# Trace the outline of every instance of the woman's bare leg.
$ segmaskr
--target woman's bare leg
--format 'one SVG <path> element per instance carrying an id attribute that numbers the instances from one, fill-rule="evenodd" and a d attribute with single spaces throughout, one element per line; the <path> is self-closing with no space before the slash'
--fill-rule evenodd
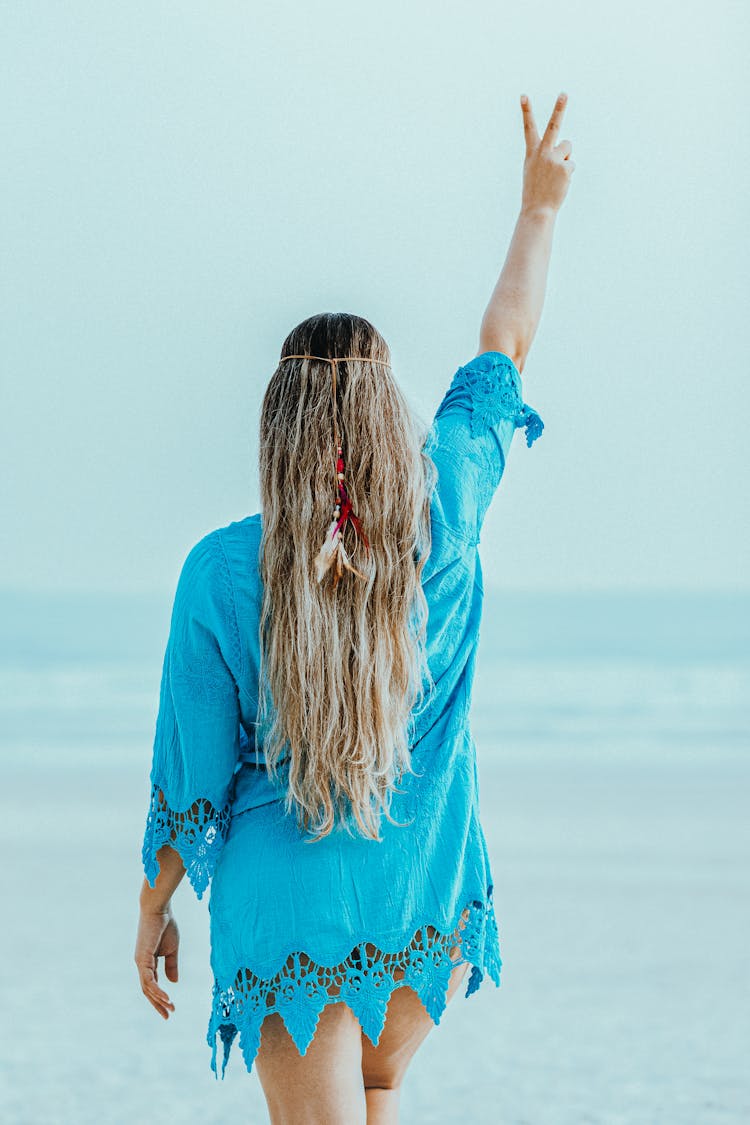
<path id="1" fill-rule="evenodd" d="M 376 1048 L 362 1031 L 361 1026 L 349 1007 L 341 1001 L 327 1005 L 320 1014 L 315 1034 L 304 1056 L 299 1052 L 278 1013 L 267 1015 L 262 1024 L 260 1046 L 254 1063 L 268 1106 L 271 1125 L 390 1125 L 397 1122 L 400 1087 L 407 1068 L 417 1049 L 435 1025 L 415 992 L 408 985 L 394 989 L 389 1000 L 384 1027 Z M 456 964 L 450 976 L 446 997 L 446 1004 L 455 993 L 466 973 L 468 964 Z M 457 945 L 450 952 L 451 960 L 457 961 L 461 948 Z M 402 969 L 394 974 L 397 981 L 404 974 Z"/>
<path id="2" fill-rule="evenodd" d="M 366 1125 L 367 1113 L 362 1074 L 362 1034 L 360 1024 L 348 1006 L 340 1002 L 324 1007 L 313 1039 L 304 1056 L 300 1055 L 280 1016 L 275 1012 L 263 1020 L 260 1047 L 254 1063 L 268 1105 L 271 1125 Z"/>
<path id="3" fill-rule="evenodd" d="M 409 1064 L 418 1048 L 435 1025 L 413 989 L 403 985 L 393 992 L 389 1001 L 384 1028 L 376 1048 L 362 1032 L 362 1072 L 367 1108 L 366 1125 L 397 1125 L 401 1085 Z M 469 966 L 464 963 L 456 966 L 452 971 L 445 1001 L 450 1000 L 462 981 Z"/>

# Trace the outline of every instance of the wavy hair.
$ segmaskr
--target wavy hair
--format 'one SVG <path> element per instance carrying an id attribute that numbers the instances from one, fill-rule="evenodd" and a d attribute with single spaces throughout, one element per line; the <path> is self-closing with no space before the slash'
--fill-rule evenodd
<path id="1" fill-rule="evenodd" d="M 392 823 L 391 798 L 405 772 L 413 773 L 409 743 L 410 717 L 433 683 L 426 660 L 427 604 L 419 578 L 431 548 L 430 498 L 438 473 L 424 447 L 428 429 L 408 404 L 392 375 L 389 347 L 373 325 L 357 315 L 325 313 L 303 320 L 284 340 L 279 364 L 265 391 L 260 416 L 260 480 L 262 527 L 259 563 L 263 589 L 260 616 L 261 685 L 259 711 L 267 769 L 274 778 L 283 759 L 289 767 L 285 807 L 313 843 L 342 823 L 350 832 L 352 816 L 361 835 L 378 840 L 381 811 Z M 300 353 L 322 357 L 364 356 L 386 363 L 337 362 L 336 403 L 339 441 L 344 451 L 346 488 L 370 545 L 368 553 L 349 521 L 342 528 L 345 550 L 361 577 L 346 569 L 336 586 L 330 570 L 319 583 L 313 565 L 333 516 L 337 484 L 331 364 L 312 359 L 282 359 Z"/>

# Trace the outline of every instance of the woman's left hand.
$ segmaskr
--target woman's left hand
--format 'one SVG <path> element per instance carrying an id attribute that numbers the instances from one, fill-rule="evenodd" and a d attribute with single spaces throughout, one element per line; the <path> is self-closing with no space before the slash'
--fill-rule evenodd
<path id="1" fill-rule="evenodd" d="M 174 1005 L 167 994 L 158 984 L 158 957 L 164 957 L 165 975 L 169 981 L 178 982 L 178 959 L 179 931 L 171 909 L 156 912 L 141 909 L 134 958 L 139 974 L 142 991 L 153 1006 L 166 1020 L 170 1010 L 174 1012 Z"/>

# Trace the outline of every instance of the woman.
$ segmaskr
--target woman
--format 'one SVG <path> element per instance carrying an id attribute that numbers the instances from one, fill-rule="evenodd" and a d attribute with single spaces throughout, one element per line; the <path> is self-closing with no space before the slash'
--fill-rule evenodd
<path id="1" fill-rule="evenodd" d="M 468 997 L 487 975 L 499 986 L 501 964 L 489 858 L 479 816 L 476 756 L 468 718 L 482 600 L 479 536 L 517 428 L 523 426 L 528 447 L 543 430 L 541 419 L 522 399 L 520 375 L 541 314 L 555 216 L 566 194 L 573 168 L 570 141 L 557 141 L 567 96 L 560 94 L 541 140 L 527 99 L 521 98 L 526 144 L 521 210 L 503 270 L 482 320 L 478 355 L 455 374 L 428 432 L 416 421 L 392 376 L 388 346 L 370 322 L 349 314 L 315 315 L 290 332 L 264 397 L 260 423 L 261 512 L 208 533 L 188 553 L 177 586 L 163 670 L 151 774 L 151 801 L 143 846 L 144 878 L 135 958 L 144 994 L 165 1019 L 174 1008 L 156 973 L 161 956 L 167 980 L 177 981 L 178 932 L 170 900 L 185 871 L 200 898 L 209 883 L 213 1004 L 207 1033 L 216 1075 L 217 1038 L 223 1043 L 222 1077 L 236 1035 L 248 1071 L 257 1069 L 273 1122 L 396 1122 L 401 1081 L 414 1053 L 466 976 Z"/>

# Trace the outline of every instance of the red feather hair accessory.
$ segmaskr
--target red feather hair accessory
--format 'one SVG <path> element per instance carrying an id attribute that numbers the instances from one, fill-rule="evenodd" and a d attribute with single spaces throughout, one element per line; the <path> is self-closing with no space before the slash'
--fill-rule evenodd
<path id="1" fill-rule="evenodd" d="M 388 362 L 360 356 L 321 357 L 304 354 L 284 356 L 281 361 L 292 358 L 316 359 L 332 364 L 332 387 L 334 422 L 334 440 L 337 454 L 336 467 L 336 485 L 337 493 L 332 521 L 329 525 L 323 545 L 315 559 L 315 564 L 317 581 L 320 582 L 329 570 L 333 569 L 334 589 L 343 575 L 344 567 L 366 581 L 368 577 L 352 565 L 344 547 L 342 534 L 347 521 L 351 522 L 357 535 L 361 538 L 368 553 L 370 549 L 370 544 L 355 513 L 345 485 L 343 449 L 339 442 L 336 424 L 336 365 L 338 361 L 351 359 L 360 361 L 378 363 L 389 366 Z"/>

